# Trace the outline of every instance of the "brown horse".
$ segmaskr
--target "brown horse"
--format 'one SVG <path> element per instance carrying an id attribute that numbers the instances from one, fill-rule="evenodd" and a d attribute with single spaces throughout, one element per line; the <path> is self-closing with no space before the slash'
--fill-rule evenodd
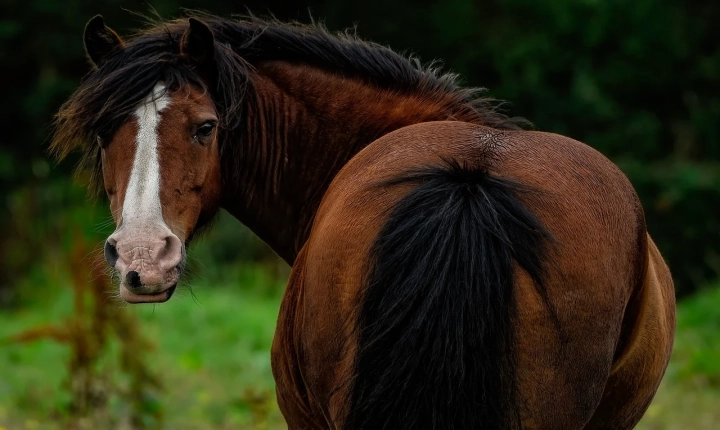
<path id="1" fill-rule="evenodd" d="M 59 113 L 53 148 L 61 158 L 79 145 L 85 165 L 107 192 L 117 228 L 104 246 L 108 263 L 120 274 L 120 296 L 130 303 L 168 301 L 181 275 L 188 241 L 222 206 L 264 239 L 293 269 L 281 307 L 272 353 L 279 405 L 291 429 L 468 429 L 532 428 L 545 429 L 632 429 L 648 407 L 669 361 L 674 331 L 674 292 L 669 270 L 647 233 L 642 208 L 629 181 L 611 162 L 585 144 L 554 134 L 522 130 L 522 122 L 504 117 L 474 90 L 457 86 L 453 77 L 347 34 L 335 36 L 318 27 L 246 19 L 236 22 L 200 15 L 188 19 L 156 24 L 125 43 L 96 16 L 86 25 L 85 46 L 94 68 Z"/>

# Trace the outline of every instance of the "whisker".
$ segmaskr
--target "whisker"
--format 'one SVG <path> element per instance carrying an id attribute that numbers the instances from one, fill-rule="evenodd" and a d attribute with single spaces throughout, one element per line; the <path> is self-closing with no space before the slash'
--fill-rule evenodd
<path id="1" fill-rule="evenodd" d="M 191 297 L 197 306 L 199 307 L 203 304 L 202 303 L 194 292 L 192 286 L 188 282 L 187 287 Z"/>

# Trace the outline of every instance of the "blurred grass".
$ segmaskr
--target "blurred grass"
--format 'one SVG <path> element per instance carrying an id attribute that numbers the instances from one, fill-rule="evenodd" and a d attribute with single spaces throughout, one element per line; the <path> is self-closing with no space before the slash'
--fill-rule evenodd
<path id="1" fill-rule="evenodd" d="M 158 346 L 148 361 L 164 380 L 165 392 L 157 401 L 164 407 L 165 429 L 279 429 L 285 426 L 276 404 L 270 365 L 270 350 L 284 279 L 266 264 L 239 265 L 233 269 L 232 282 L 218 286 L 201 279 L 193 283 L 193 298 L 186 286 L 169 303 L 153 306 L 134 306 L 129 308 L 147 336 Z M 678 329 L 673 359 L 656 398 L 638 429 L 715 429 L 720 427 L 720 335 L 720 287 L 707 289 L 679 304 Z M 69 399 L 61 387 L 68 351 L 66 347 L 46 340 L 30 344 L 2 346 L 0 350 L 0 426 L 9 429 L 60 429 L 62 406 Z M 59 321 L 73 309 L 70 288 L 65 288 L 61 281 L 51 287 L 25 294 L 24 305 L 18 309 L 0 311 L 0 339 L 34 326 Z M 49 282 L 52 276 L 62 279 L 62 270 L 49 266 L 44 269 L 51 277 L 39 274 L 24 281 L 23 288 Z"/>
<path id="2" fill-rule="evenodd" d="M 162 305 L 129 307 L 146 337 L 156 344 L 156 351 L 147 359 L 163 380 L 165 392 L 158 401 L 164 406 L 165 428 L 172 429 L 276 429 L 285 427 L 275 401 L 274 386 L 270 366 L 270 349 L 284 281 L 265 266 L 245 266 L 236 270 L 239 284 L 216 287 L 198 283 L 193 286 L 194 299 L 188 289 L 179 290 L 171 301 Z M 0 351 L 0 426 L 9 429 L 46 429 L 61 428 L 62 409 L 69 399 L 61 387 L 69 351 L 67 347 L 48 341 L 39 341 L 34 343 L 3 345 Z M 34 326 L 56 322 L 68 316 L 72 309 L 72 296 L 69 289 L 57 284 L 52 291 L 46 289 L 41 300 L 28 299 L 22 308 L 0 312 L 0 339 Z M 110 363 L 107 372 L 115 370 Z"/>
<path id="3" fill-rule="evenodd" d="M 651 430 L 720 429 L 720 285 L 713 288 L 708 288 L 682 301 L 678 306 L 678 323 L 672 359 L 658 393 L 638 429 Z"/>

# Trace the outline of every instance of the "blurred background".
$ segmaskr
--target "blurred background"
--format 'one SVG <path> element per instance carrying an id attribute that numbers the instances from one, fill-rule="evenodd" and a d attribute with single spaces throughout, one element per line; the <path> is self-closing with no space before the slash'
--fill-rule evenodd
<path id="1" fill-rule="evenodd" d="M 333 31 L 355 26 L 360 36 L 418 56 L 425 61 L 440 59 L 468 85 L 488 87 L 492 96 L 509 101 L 509 113 L 530 119 L 537 129 L 564 134 L 593 146 L 617 163 L 629 177 L 643 201 L 649 230 L 672 269 L 679 301 L 678 332 L 673 360 L 658 395 L 640 426 L 645 429 L 720 429 L 720 233 L 720 25 L 720 2 L 711 0 L 559 1 L 513 0 L 411 0 L 197 1 L 0 0 L 0 130 L 0 429 L 109 428 L 230 429 L 285 428 L 274 400 L 269 351 L 280 299 L 289 270 L 268 248 L 236 221 L 222 213 L 214 230 L 191 249 L 190 278 L 174 300 L 159 306 L 125 307 L 109 297 L 114 290 L 97 258 L 101 242 L 113 228 L 106 201 L 89 199 L 83 178 L 71 175 L 77 157 L 57 165 L 46 153 L 53 115 L 89 70 L 81 39 L 85 22 L 98 12 L 123 36 L 143 24 L 136 12 L 169 18 L 182 16 L 182 8 L 197 8 L 224 16 L 246 12 L 308 22 L 314 17 Z"/>

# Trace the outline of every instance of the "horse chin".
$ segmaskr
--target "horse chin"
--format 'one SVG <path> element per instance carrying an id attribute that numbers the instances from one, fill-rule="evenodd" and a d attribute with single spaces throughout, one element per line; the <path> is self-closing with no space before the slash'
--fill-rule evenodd
<path id="1" fill-rule="evenodd" d="M 158 293 L 150 294 L 139 294 L 132 292 L 123 282 L 120 286 L 120 297 L 129 304 L 152 303 L 162 303 L 168 301 L 173 295 L 178 284 L 174 284 L 165 290 Z"/>

